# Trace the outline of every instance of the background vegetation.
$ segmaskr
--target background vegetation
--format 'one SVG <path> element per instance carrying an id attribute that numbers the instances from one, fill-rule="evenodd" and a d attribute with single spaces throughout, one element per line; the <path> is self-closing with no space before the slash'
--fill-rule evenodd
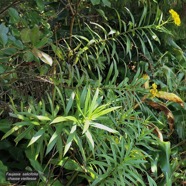
<path id="1" fill-rule="evenodd" d="M 37 183 L 31 181 L 13 184 L 18 185 L 25 184 L 30 186 L 34 185 L 75 186 L 81 185 L 102 186 L 146 185 L 155 186 L 186 185 L 186 109 L 184 101 L 186 100 L 186 59 L 185 55 L 186 27 L 185 23 L 186 0 L 138 0 L 134 1 L 130 0 L 43 0 L 24 1 L 20 0 L 1 0 L 0 5 L 0 133 L 1 137 L 0 146 L 0 184 L 11 185 L 5 178 L 6 171 L 36 171 L 40 174 Z M 170 8 L 179 13 L 172 16 L 169 12 Z M 182 25 L 175 24 L 179 14 Z"/>

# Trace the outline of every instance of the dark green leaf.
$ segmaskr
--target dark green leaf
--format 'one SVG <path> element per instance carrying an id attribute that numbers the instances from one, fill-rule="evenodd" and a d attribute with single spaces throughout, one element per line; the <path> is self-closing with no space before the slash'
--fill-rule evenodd
<path id="1" fill-rule="evenodd" d="M 3 24 L 1 24 L 0 27 L 0 41 L 3 45 L 4 47 L 6 45 L 8 41 L 8 37 L 7 34 L 9 30 L 8 27 L 7 27 Z"/>
<path id="2" fill-rule="evenodd" d="M 30 38 L 33 45 L 36 46 L 38 43 L 40 39 L 40 31 L 38 26 L 36 24 L 33 29 L 32 28 Z"/>
<path id="3" fill-rule="evenodd" d="M 97 5 L 100 4 L 100 0 L 91 0 L 91 2 L 93 5 Z"/>
<path id="4" fill-rule="evenodd" d="M 111 7 L 111 2 L 108 0 L 102 0 L 102 1 L 105 7 L 106 6 Z"/>
<path id="5" fill-rule="evenodd" d="M 8 12 L 11 17 L 11 20 L 15 23 L 19 22 L 20 18 L 20 17 L 16 9 L 12 8 L 9 8 Z"/>

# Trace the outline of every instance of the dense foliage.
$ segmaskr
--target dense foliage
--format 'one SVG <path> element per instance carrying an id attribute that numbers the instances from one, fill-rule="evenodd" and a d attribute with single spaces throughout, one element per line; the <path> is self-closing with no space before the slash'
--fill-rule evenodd
<path id="1" fill-rule="evenodd" d="M 0 146 L 0 184 L 12 185 L 5 178 L 6 171 L 36 171 L 40 174 L 37 183 L 31 181 L 14 183 L 14 184 L 68 186 L 88 185 L 92 186 L 135 185 L 166 186 L 186 184 L 186 107 L 184 102 L 186 98 L 186 30 L 185 19 L 186 1 L 176 0 L 165 1 L 153 0 L 124 0 L 35 0 L 30 1 L 14 0 L 1 0 L 0 5 L 0 133 L 1 137 Z"/>

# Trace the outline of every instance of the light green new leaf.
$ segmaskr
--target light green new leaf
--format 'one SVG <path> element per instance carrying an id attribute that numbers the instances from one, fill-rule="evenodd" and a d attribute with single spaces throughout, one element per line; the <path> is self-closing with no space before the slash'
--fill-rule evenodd
<path id="1" fill-rule="evenodd" d="M 41 121 L 50 121 L 51 119 L 49 117 L 40 115 L 36 115 L 36 118 Z"/>
<path id="2" fill-rule="evenodd" d="M 119 132 L 104 125 L 99 123 L 90 123 L 91 126 L 97 128 L 107 131 L 112 133 L 116 133 L 119 134 Z"/>
<path id="3" fill-rule="evenodd" d="M 92 112 L 91 119 L 94 120 L 100 117 L 101 116 L 105 115 L 119 108 L 121 108 L 121 106 L 116 106 L 118 107 L 113 107 L 103 110 L 100 111 L 99 107 L 100 108 L 99 106 L 93 113 Z"/>
<path id="4" fill-rule="evenodd" d="M 72 121 L 76 123 L 79 121 L 74 117 L 72 116 L 65 116 L 67 117 L 61 116 L 57 117 L 49 124 L 59 123 L 65 121 Z"/>
<path id="5" fill-rule="evenodd" d="M 84 134 L 88 129 L 90 125 L 90 121 L 88 120 L 86 120 L 84 124 L 83 130 L 82 134 Z"/>
<path id="6" fill-rule="evenodd" d="M 88 129 L 85 133 L 85 135 L 88 141 L 90 147 L 92 151 L 93 153 L 94 151 L 94 141 L 91 134 L 89 130 Z"/>
<path id="7" fill-rule="evenodd" d="M 34 143 L 44 134 L 45 130 L 46 129 L 42 128 L 37 132 L 36 133 L 32 138 L 29 143 L 27 147 L 28 147 Z"/>

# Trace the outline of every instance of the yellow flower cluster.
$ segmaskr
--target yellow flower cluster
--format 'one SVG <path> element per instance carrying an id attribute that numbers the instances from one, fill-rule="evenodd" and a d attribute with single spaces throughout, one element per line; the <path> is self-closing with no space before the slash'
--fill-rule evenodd
<path id="1" fill-rule="evenodd" d="M 174 21 L 174 23 L 178 26 L 180 26 L 181 22 L 180 17 L 178 13 L 172 9 L 170 9 L 169 12 L 171 14 L 172 18 Z"/>
<path id="2" fill-rule="evenodd" d="M 154 97 L 158 94 L 156 93 L 158 93 L 157 86 L 154 82 L 152 85 L 152 89 L 150 89 L 150 92 L 153 98 Z"/>

